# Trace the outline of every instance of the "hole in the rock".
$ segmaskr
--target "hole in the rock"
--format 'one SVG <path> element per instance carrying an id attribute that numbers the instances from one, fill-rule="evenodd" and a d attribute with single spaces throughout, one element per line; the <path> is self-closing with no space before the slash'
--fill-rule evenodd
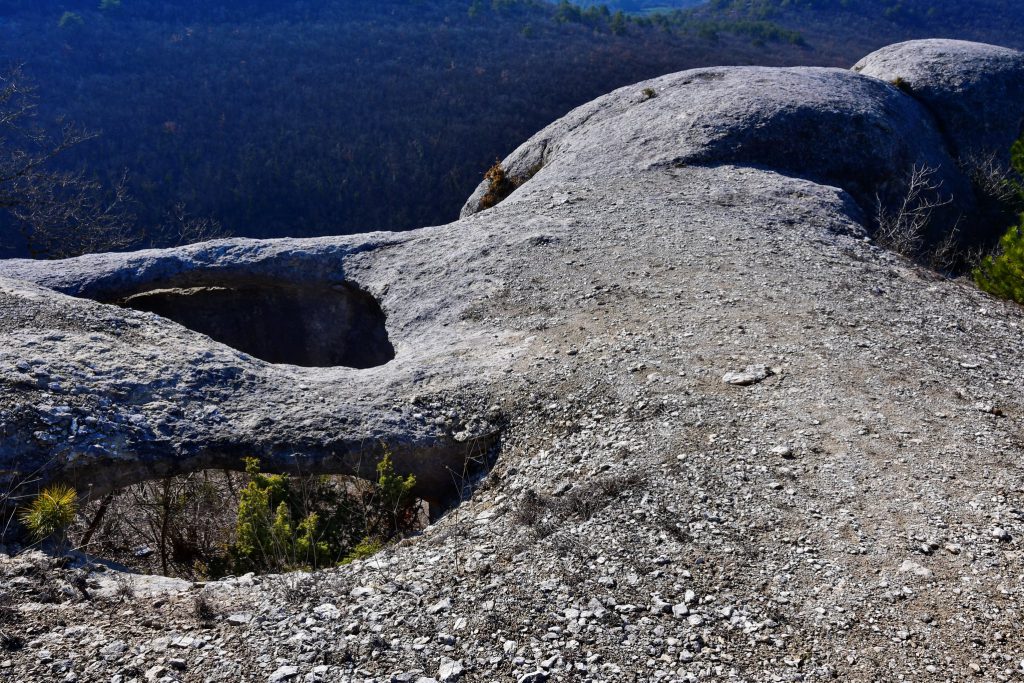
<path id="1" fill-rule="evenodd" d="M 138 310 L 152 312 L 265 361 L 311 367 L 344 366 L 354 368 L 367 368 L 382 365 L 393 359 L 395 354 L 385 327 L 385 316 L 378 302 L 369 294 L 349 284 L 289 285 L 247 282 L 214 286 L 168 287 L 141 292 L 120 300 L 121 305 Z"/>

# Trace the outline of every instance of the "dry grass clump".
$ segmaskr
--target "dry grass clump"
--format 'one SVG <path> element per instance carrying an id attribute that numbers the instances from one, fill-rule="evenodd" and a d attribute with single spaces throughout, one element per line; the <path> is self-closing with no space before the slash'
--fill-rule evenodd
<path id="1" fill-rule="evenodd" d="M 518 176 L 510 176 L 504 168 L 500 160 L 496 160 L 495 164 L 485 173 L 484 177 L 488 184 L 487 191 L 480 201 L 481 210 L 485 210 L 497 205 L 505 199 L 541 170 L 543 163 L 538 163 L 525 174 Z"/>

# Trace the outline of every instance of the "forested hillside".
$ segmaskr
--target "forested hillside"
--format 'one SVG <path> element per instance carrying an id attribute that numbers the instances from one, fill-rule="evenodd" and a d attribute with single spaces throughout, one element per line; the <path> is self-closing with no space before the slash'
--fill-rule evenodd
<path id="1" fill-rule="evenodd" d="M 914 38 L 933 37 L 960 38 L 1017 47 L 1024 45 L 1024 5 L 1017 0 L 710 0 L 697 11 L 705 16 L 740 17 L 776 22 L 787 27 L 799 29 L 818 50 L 838 52 L 852 58 L 866 47 L 875 48 L 887 43 Z"/>
<path id="2" fill-rule="evenodd" d="M 675 13 L 628 17 L 604 8 L 523 0 L 245 1 L 147 0 L 0 0 L 0 64 L 23 64 L 23 77 L 38 86 L 38 121 L 52 130 L 70 120 L 100 135 L 60 155 L 65 167 L 83 168 L 110 189 L 124 176 L 140 244 L 153 239 L 155 227 L 177 212 L 213 218 L 232 233 L 252 236 L 313 235 L 414 227 L 451 220 L 487 167 L 543 126 L 575 106 L 620 85 L 698 65 L 750 63 L 848 65 L 856 57 L 896 37 L 931 31 L 936 22 L 949 22 L 945 35 L 1016 40 L 1020 11 L 999 0 L 979 0 L 968 13 L 962 3 L 929 3 L 950 8 L 932 11 L 905 0 L 897 11 L 885 0 L 833 4 L 822 0 L 724 1 Z M 13 253 L 14 224 L 7 218 L 0 253 Z"/>
<path id="3" fill-rule="evenodd" d="M 612 0 L 605 2 L 598 0 L 582 0 L 576 4 L 583 6 L 599 6 L 604 5 L 613 11 L 621 11 L 638 14 L 643 14 L 655 12 L 662 12 L 695 7 L 707 2 L 709 0 Z"/>

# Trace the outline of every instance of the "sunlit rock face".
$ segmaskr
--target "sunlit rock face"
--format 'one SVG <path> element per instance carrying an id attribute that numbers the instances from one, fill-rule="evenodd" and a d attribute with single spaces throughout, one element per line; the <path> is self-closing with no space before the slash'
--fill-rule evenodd
<path id="1" fill-rule="evenodd" d="M 960 159 L 983 159 L 994 157 L 1007 162 L 1010 146 L 1022 135 L 1021 122 L 1024 117 L 1024 54 L 1012 49 L 955 40 L 919 40 L 892 45 L 869 55 L 855 65 L 854 70 L 862 74 L 893 83 L 923 106 L 936 121 L 951 154 Z"/>
<path id="2" fill-rule="evenodd" d="M 0 469 L 9 482 L 65 480 L 96 492 L 157 476 L 211 467 L 240 467 L 244 456 L 258 456 L 267 470 L 351 473 L 370 477 L 383 452 L 392 451 L 397 470 L 416 475 L 422 497 L 455 498 L 501 433 L 560 380 L 547 344 L 572 321 L 600 299 L 603 311 L 636 311 L 627 294 L 653 272 L 646 246 L 664 239 L 659 258 L 687 262 L 689 277 L 711 281 L 733 271 L 735 257 L 719 242 L 726 236 L 751 245 L 736 278 L 751 284 L 783 269 L 794 278 L 820 277 L 835 259 L 810 252 L 794 262 L 795 246 L 758 261 L 751 257 L 764 240 L 854 245 L 871 233 L 874 202 L 897 203 L 914 167 L 931 167 L 945 202 L 935 216 L 936 229 L 970 218 L 975 202 L 969 182 L 956 161 L 967 150 L 986 150 L 1015 138 L 1021 128 L 1021 110 L 1009 107 L 971 118 L 963 113 L 987 98 L 1014 97 L 1023 74 L 1019 53 L 979 45 L 926 41 L 887 48 L 852 70 L 806 68 L 715 68 L 678 73 L 615 91 L 572 112 L 533 137 L 502 162 L 509 176 L 523 179 L 520 188 L 493 210 L 479 211 L 486 184 L 467 202 L 462 221 L 416 231 L 301 240 L 227 240 L 173 249 L 89 256 L 59 262 L 5 261 L 0 267 Z M 840 308 L 864 294 L 829 290 Z M 794 282 L 775 294 L 796 297 L 803 287 Z M 955 104 L 958 78 L 969 107 Z M 598 359 L 572 355 L 574 367 Z"/>

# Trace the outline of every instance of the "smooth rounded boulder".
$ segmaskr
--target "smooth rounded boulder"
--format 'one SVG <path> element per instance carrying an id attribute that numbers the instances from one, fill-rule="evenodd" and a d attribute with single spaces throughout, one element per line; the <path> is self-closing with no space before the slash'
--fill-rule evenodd
<path id="1" fill-rule="evenodd" d="M 943 208 L 935 223 L 951 226 L 975 208 L 972 188 L 950 155 L 932 117 L 915 101 L 890 84 L 843 69 L 807 68 L 724 67 L 681 72 L 620 89 L 577 109 L 533 137 L 503 161 L 508 177 L 528 178 L 539 168 L 558 167 L 558 174 L 582 174 L 588 169 L 627 174 L 663 167 L 733 165 L 763 168 L 843 188 L 856 199 L 867 215 L 873 214 L 877 201 L 896 206 L 906 194 L 906 183 L 916 167 L 932 169 L 934 184 L 941 189 Z M 464 217 L 481 210 L 489 185 L 486 179 L 463 208 Z"/>
<path id="2" fill-rule="evenodd" d="M 916 40 L 892 45 L 881 49 L 861 60 L 853 68 L 861 74 L 896 84 L 926 108 L 935 118 L 954 156 L 965 161 L 995 158 L 1007 164 L 1011 145 L 1021 136 L 1024 120 L 1024 53 L 1004 47 L 954 40 Z"/>

